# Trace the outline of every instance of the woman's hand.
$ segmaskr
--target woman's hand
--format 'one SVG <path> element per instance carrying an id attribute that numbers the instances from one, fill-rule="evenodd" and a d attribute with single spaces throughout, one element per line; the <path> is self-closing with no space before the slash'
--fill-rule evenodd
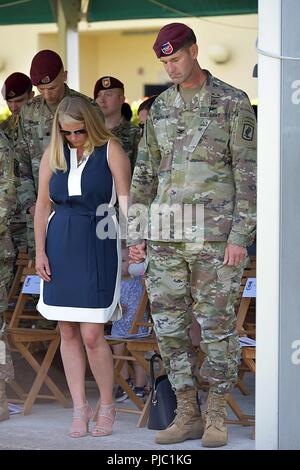
<path id="1" fill-rule="evenodd" d="M 49 282 L 51 281 L 51 277 L 50 279 L 51 273 L 48 258 L 45 253 L 41 254 L 37 254 L 36 257 L 36 271 L 37 273 L 44 281 Z"/>
<path id="2" fill-rule="evenodd" d="M 139 263 L 145 260 L 146 256 L 146 244 L 144 240 L 141 244 L 134 245 L 129 247 L 129 263 Z"/>

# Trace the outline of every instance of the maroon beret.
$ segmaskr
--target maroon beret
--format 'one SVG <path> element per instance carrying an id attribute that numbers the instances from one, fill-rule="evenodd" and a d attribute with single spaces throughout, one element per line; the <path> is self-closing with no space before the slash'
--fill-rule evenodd
<path id="1" fill-rule="evenodd" d="M 116 88 L 121 88 L 124 92 L 124 84 L 119 80 L 113 77 L 109 76 L 104 76 L 106 77 L 101 77 L 96 83 L 94 89 L 94 99 L 96 99 L 99 92 L 99 91 L 104 90 Z"/>
<path id="2" fill-rule="evenodd" d="M 193 30 L 186 25 L 181 23 L 172 23 L 163 27 L 159 32 L 155 42 L 153 48 L 158 58 L 171 55 L 179 50 L 184 44 L 187 40 L 191 40 L 196 44 L 196 38 Z"/>
<path id="3" fill-rule="evenodd" d="M 33 85 L 40 85 L 47 84 L 53 81 L 57 76 L 63 67 L 62 61 L 59 55 L 55 52 L 51 50 L 42 50 L 35 55 L 32 61 L 31 65 L 30 74 Z"/>
<path id="4" fill-rule="evenodd" d="M 7 100 L 20 96 L 32 90 L 32 84 L 30 78 L 24 74 L 19 72 L 15 72 L 7 77 L 2 88 L 1 92 L 4 99 Z"/>

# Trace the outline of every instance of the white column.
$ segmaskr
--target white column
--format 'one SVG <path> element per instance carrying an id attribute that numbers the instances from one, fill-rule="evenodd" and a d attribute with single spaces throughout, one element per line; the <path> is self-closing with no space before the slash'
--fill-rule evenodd
<path id="1" fill-rule="evenodd" d="M 69 87 L 79 92 L 80 86 L 80 80 L 79 57 L 79 35 L 78 30 L 74 30 L 68 29 L 67 32 L 67 53 L 66 51 L 67 59 L 67 64 L 66 64 L 68 72 L 68 83 Z"/>
<path id="2" fill-rule="evenodd" d="M 280 240 L 280 186 L 281 170 L 280 149 L 281 75 L 281 60 L 259 55 L 258 62 L 258 183 L 257 258 L 257 302 L 256 325 L 257 331 L 256 364 L 256 449 L 278 449 L 278 414 L 279 340 L 279 280 Z M 259 0 L 259 37 L 258 48 L 274 54 L 281 56 L 281 0 Z"/>

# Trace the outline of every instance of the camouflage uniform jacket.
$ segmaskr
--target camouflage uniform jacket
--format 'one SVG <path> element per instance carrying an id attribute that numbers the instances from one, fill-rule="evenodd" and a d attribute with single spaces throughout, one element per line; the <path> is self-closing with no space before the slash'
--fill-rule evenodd
<path id="1" fill-rule="evenodd" d="M 154 204 L 178 205 L 191 204 L 204 206 L 204 229 L 203 240 L 208 241 L 224 241 L 243 246 L 250 245 L 255 231 L 256 219 L 256 121 L 249 99 L 244 92 L 229 85 L 214 77 L 209 72 L 206 81 L 190 102 L 185 103 L 175 85 L 163 92 L 153 103 L 146 125 L 144 137 L 141 141 L 131 187 L 130 204 L 145 204 L 149 213 Z M 142 240 L 133 235 L 136 225 L 135 216 L 129 212 L 128 245 L 138 243 Z M 150 230 L 155 223 L 148 214 L 148 236 L 144 237 L 154 240 L 174 241 L 174 238 L 167 239 L 161 236 L 161 230 L 158 237 L 153 236 Z"/>
<path id="2" fill-rule="evenodd" d="M 17 200 L 16 197 L 16 190 L 19 180 L 19 167 L 18 162 L 15 157 L 13 146 L 11 142 L 0 127 L 0 263 L 7 258 L 13 256 L 14 250 L 8 228 L 10 220 L 16 209 Z"/>
<path id="3" fill-rule="evenodd" d="M 138 145 L 140 140 L 140 130 L 137 126 L 127 121 L 123 116 L 119 124 L 110 131 L 121 141 L 121 143 L 123 148 L 125 152 L 129 158 L 131 166 L 131 171 L 133 174 L 134 167 L 136 162 Z"/>
<path id="4" fill-rule="evenodd" d="M 50 143 L 52 127 L 55 109 L 49 107 L 44 99 L 42 95 L 38 95 L 30 101 L 22 106 L 19 123 L 20 125 L 17 149 L 20 161 L 20 167 L 21 185 L 19 191 L 19 198 L 23 208 L 26 210 L 32 206 L 36 200 L 38 188 L 39 167 L 42 156 L 46 148 Z M 65 92 L 64 96 L 73 95 L 85 96 L 65 86 Z"/>
<path id="5" fill-rule="evenodd" d="M 18 131 L 19 127 L 18 126 L 19 118 L 12 115 L 5 120 L 6 121 L 1 122 L 0 126 L 3 130 L 7 137 L 11 143 L 12 147 L 15 149 L 16 145 L 18 141 Z M 17 200 L 16 210 L 11 220 L 12 223 L 15 224 L 26 223 L 26 217 L 24 212 L 23 214 L 19 198 Z M 17 159 L 17 155 L 15 151 L 15 159 Z M 18 177 L 18 183 L 19 181 L 19 175 Z M 14 164 L 17 165 L 17 163 Z M 18 172 L 19 174 L 19 169 Z"/>

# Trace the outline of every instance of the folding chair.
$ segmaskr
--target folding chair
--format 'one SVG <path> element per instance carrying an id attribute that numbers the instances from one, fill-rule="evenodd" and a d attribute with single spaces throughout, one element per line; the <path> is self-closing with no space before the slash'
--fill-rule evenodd
<path id="1" fill-rule="evenodd" d="M 24 251 L 20 251 L 17 258 L 16 263 L 16 272 L 10 289 L 8 295 L 8 303 L 10 304 L 17 300 L 19 293 L 21 282 L 22 275 L 24 266 L 25 267 L 32 267 L 33 265 L 33 260 L 29 258 L 29 255 Z"/>
<path id="2" fill-rule="evenodd" d="M 240 287 L 240 300 L 237 312 L 237 331 L 240 337 L 246 336 L 255 337 L 255 321 L 248 324 L 246 322 L 248 314 L 255 314 L 255 309 L 252 309 L 252 305 L 253 297 L 244 297 L 243 294 L 245 287 L 249 278 L 256 278 L 256 258 L 252 256 L 250 264 L 244 271 Z M 243 395 L 249 395 L 250 393 L 242 380 L 245 373 L 249 371 L 255 372 L 255 347 L 243 347 L 241 349 L 241 356 L 242 360 L 239 369 L 237 386 Z M 230 393 L 228 400 L 228 403 L 238 420 L 229 420 L 227 421 L 233 424 L 240 424 L 246 426 L 254 426 L 254 416 L 246 415 Z"/>
<path id="3" fill-rule="evenodd" d="M 130 399 L 135 406 L 135 409 L 131 407 L 118 407 L 117 411 L 138 414 L 140 415 L 137 425 L 137 427 L 143 427 L 146 425 L 148 417 L 148 409 L 150 402 L 150 394 L 146 402 L 146 403 L 137 396 L 131 387 L 123 377 L 121 373 L 122 368 L 125 361 L 130 363 L 137 362 L 141 365 L 147 374 L 150 374 L 149 365 L 145 357 L 145 353 L 151 351 L 158 352 L 158 345 L 153 331 L 149 336 L 140 338 L 109 338 L 107 342 L 111 345 L 123 343 L 125 346 L 125 350 L 123 355 L 113 355 L 114 361 L 114 372 L 115 382 L 119 384 L 128 395 Z M 140 326 L 145 326 L 149 328 L 153 328 L 153 324 L 150 320 L 145 322 L 144 320 L 144 316 L 148 303 L 148 298 L 145 286 L 144 285 L 144 290 L 133 321 L 129 334 L 136 334 Z M 100 405 L 100 401 L 99 401 L 96 408 L 94 419 L 95 421 Z"/>
<path id="4" fill-rule="evenodd" d="M 49 370 L 55 354 L 60 342 L 60 336 L 58 326 L 55 330 L 39 329 L 34 327 L 34 323 L 40 318 L 38 312 L 26 312 L 25 307 L 28 301 L 32 299 L 31 295 L 23 293 L 21 290 L 12 316 L 7 330 L 7 334 L 10 342 L 33 369 L 36 373 L 34 381 L 28 393 L 25 392 L 21 386 L 14 381 L 10 385 L 19 398 L 10 400 L 24 403 L 22 414 L 25 415 L 29 414 L 36 399 L 58 400 L 64 407 L 69 407 L 69 402 L 62 392 L 54 382 L 48 375 Z M 41 364 L 37 361 L 33 354 L 33 345 L 39 343 L 47 344 L 47 349 Z M 23 271 L 20 279 L 20 283 L 25 280 L 27 275 L 35 275 L 35 268 L 23 267 Z M 43 384 L 46 384 L 48 388 L 52 393 L 51 395 L 40 395 L 39 392 Z M 26 320 L 26 322 L 21 321 Z"/>

